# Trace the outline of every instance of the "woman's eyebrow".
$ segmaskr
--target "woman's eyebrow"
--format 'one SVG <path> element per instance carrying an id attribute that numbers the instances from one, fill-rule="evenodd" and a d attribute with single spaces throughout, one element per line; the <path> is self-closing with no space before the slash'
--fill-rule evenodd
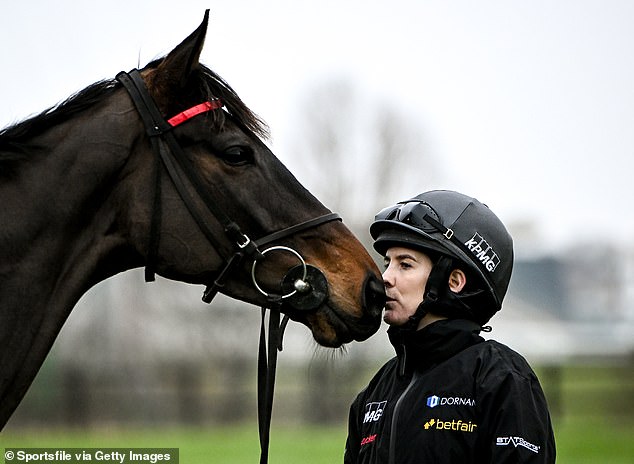
<path id="1" fill-rule="evenodd" d="M 392 259 L 401 260 L 410 259 L 414 261 L 417 261 L 416 257 L 414 255 L 407 253 L 402 253 L 391 258 L 387 257 L 385 258 L 388 260 Z"/>

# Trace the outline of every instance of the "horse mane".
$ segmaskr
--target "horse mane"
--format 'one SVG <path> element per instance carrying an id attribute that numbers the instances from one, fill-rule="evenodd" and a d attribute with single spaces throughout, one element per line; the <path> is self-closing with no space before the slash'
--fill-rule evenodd
<path id="1" fill-rule="evenodd" d="M 114 79 L 108 79 L 94 83 L 57 104 L 32 117 L 0 130 L 0 174 L 5 174 L 10 171 L 14 164 L 26 158 L 30 140 L 50 128 L 65 121 L 102 101 L 122 85 Z M 269 134 L 267 124 L 248 108 L 242 101 L 234 90 L 217 74 L 202 64 L 193 72 L 188 84 L 194 87 L 193 91 L 197 94 L 197 98 L 205 100 L 220 98 L 232 119 L 244 128 L 261 137 L 267 138 Z M 216 111 L 212 123 L 216 128 L 221 128 L 224 122 L 225 112 Z M 152 62 L 145 68 L 154 68 L 160 63 L 161 59 Z"/>
<path id="2" fill-rule="evenodd" d="M 115 80 L 104 80 L 95 83 L 72 95 L 65 100 L 45 110 L 37 115 L 13 125 L 0 130 L 0 152 L 6 152 L 1 154 L 0 161 L 22 158 L 28 141 L 39 134 L 79 113 L 101 101 L 113 91 L 116 86 Z"/>

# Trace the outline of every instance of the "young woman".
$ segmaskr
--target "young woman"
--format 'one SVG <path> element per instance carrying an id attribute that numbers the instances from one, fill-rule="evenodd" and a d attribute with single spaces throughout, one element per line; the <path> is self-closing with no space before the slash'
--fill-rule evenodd
<path id="1" fill-rule="evenodd" d="M 555 463 L 555 442 L 546 400 L 536 375 L 523 357 L 506 346 L 492 340 L 484 340 L 478 333 L 488 329 L 485 325 L 500 308 L 509 284 L 513 263 L 512 239 L 499 219 L 488 207 L 475 199 L 453 191 L 431 191 L 378 212 L 370 229 L 375 249 L 385 257 L 384 283 L 387 297 L 384 314 L 390 340 L 397 355 L 385 364 L 352 404 L 349 419 L 349 430 L 344 460 L 346 464 L 387 463 L 392 464 L 427 463 Z"/>

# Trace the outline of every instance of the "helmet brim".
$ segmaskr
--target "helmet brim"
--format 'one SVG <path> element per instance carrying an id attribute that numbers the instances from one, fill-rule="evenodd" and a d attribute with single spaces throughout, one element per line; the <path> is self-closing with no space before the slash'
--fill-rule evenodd
<path id="1" fill-rule="evenodd" d="M 376 251 L 384 256 L 389 248 L 395 246 L 400 246 L 425 251 L 431 251 L 459 258 L 447 249 L 437 244 L 437 240 L 425 232 L 415 227 L 395 221 L 389 220 L 380 220 L 374 222 L 370 227 L 370 233 L 374 241 L 373 246 Z"/>

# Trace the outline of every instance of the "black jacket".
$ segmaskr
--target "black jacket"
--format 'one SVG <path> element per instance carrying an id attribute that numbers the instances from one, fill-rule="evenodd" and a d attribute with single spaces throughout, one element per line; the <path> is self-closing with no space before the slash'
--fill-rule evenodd
<path id="1" fill-rule="evenodd" d="M 480 327 L 471 321 L 454 319 L 435 322 L 416 332 L 390 328 L 388 333 L 398 355 L 383 366 L 352 404 L 349 419 L 349 431 L 344 460 L 345 464 L 497 463 L 555 463 L 555 445 L 553 431 L 545 398 L 537 377 L 523 357 L 503 344 L 479 336 Z"/>

